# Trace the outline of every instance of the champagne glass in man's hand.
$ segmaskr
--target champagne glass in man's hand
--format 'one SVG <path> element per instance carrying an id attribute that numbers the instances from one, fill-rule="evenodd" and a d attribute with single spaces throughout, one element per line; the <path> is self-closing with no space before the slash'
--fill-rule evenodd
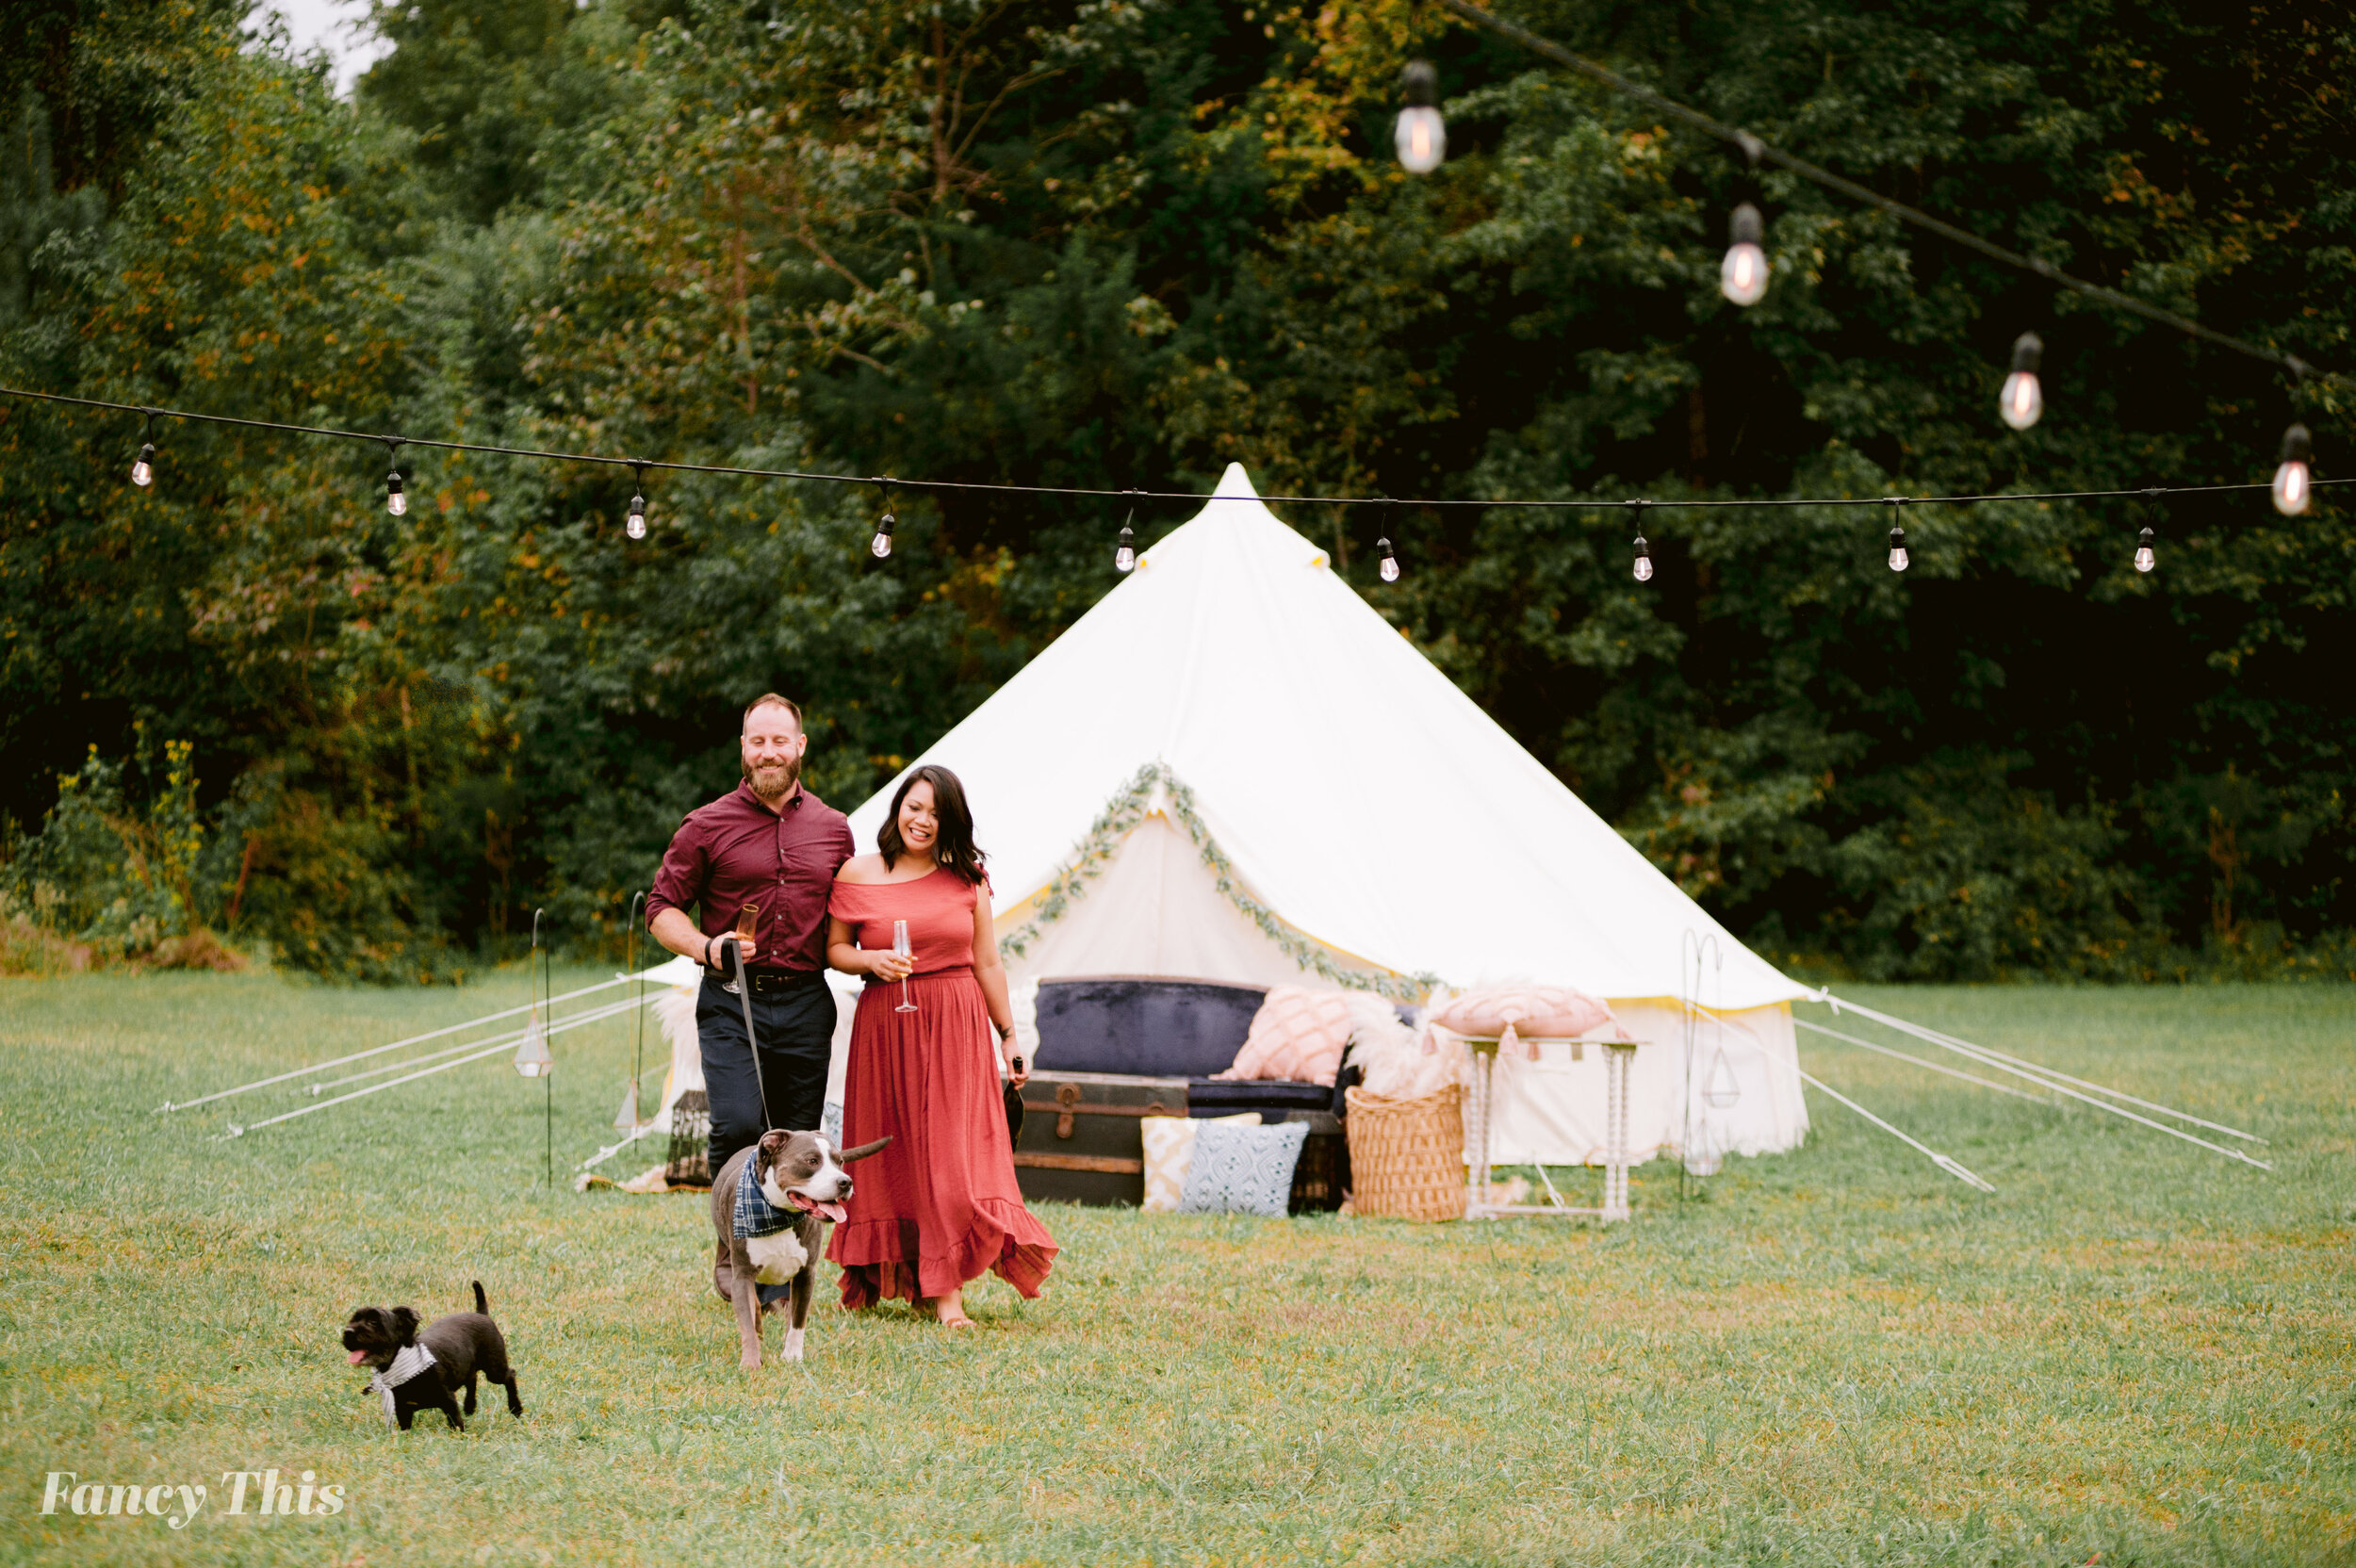
<path id="1" fill-rule="evenodd" d="M 761 906 L 748 903 L 739 907 L 732 939 L 737 942 L 744 961 L 749 966 L 758 952 L 758 921 Z"/>
<path id="2" fill-rule="evenodd" d="M 898 1012 L 906 1012 L 919 1010 L 908 1001 L 907 977 L 912 966 L 912 950 L 907 920 L 894 920 L 892 955 L 904 967 L 901 981 L 904 1001 L 894 1010 Z"/>

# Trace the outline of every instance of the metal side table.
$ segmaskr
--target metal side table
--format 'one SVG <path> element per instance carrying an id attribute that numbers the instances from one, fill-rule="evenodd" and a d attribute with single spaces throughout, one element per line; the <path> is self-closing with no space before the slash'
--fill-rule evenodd
<path id="1" fill-rule="evenodd" d="M 1532 1044 L 1568 1044 L 1576 1061 L 1591 1044 L 1604 1048 L 1606 1071 L 1606 1119 L 1602 1207 L 1574 1207 L 1562 1202 L 1558 1194 L 1552 1203 L 1503 1204 L 1487 1200 L 1492 1179 L 1490 1146 L 1495 1068 L 1499 1047 L 1498 1037 L 1459 1037 L 1472 1054 L 1472 1083 L 1467 1099 L 1469 1167 L 1465 1218 L 1543 1216 L 1595 1217 L 1606 1224 L 1629 1218 L 1628 1184 L 1630 1120 L 1628 1102 L 1629 1067 L 1641 1041 L 1575 1037 L 1522 1037 Z"/>

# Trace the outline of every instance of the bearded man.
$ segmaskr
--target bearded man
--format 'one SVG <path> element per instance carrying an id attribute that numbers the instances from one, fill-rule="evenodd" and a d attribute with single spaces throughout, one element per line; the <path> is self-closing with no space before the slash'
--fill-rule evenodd
<path id="1" fill-rule="evenodd" d="M 807 741 L 798 706 L 777 693 L 762 694 L 744 712 L 740 745 L 743 780 L 734 791 L 689 813 L 669 845 L 646 905 L 650 933 L 670 952 L 695 958 L 704 971 L 696 1009 L 697 1032 L 711 1110 L 710 1169 L 716 1174 L 735 1152 L 758 1140 L 766 1127 L 798 1131 L 820 1128 L 837 1006 L 824 976 L 827 906 L 835 872 L 854 854 L 847 819 L 800 785 Z M 757 1076 L 738 988 L 720 940 L 733 935 L 742 947 L 761 1056 Z M 729 1265 L 724 1245 L 715 1263 L 715 1279 Z M 748 909 L 750 935 L 738 935 L 741 912 Z"/>

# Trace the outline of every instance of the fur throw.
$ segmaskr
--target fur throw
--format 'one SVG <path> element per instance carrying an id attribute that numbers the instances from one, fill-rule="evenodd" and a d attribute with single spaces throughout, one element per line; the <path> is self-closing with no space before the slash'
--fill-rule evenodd
<path id="1" fill-rule="evenodd" d="M 1389 1002 L 1369 993 L 1352 992 L 1350 996 L 1351 1031 L 1345 1061 L 1361 1070 L 1363 1086 L 1370 1093 L 1395 1099 L 1415 1099 L 1435 1093 L 1461 1080 L 1463 1053 L 1450 1042 L 1444 1047 L 1415 1025 L 1402 1022 Z"/>

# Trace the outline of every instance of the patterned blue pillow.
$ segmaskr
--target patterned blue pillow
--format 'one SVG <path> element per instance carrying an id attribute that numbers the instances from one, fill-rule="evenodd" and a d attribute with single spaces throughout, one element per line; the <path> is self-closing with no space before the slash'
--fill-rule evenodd
<path id="1" fill-rule="evenodd" d="M 1294 1172 L 1308 1132 L 1305 1120 L 1268 1126 L 1251 1126 L 1205 1119 L 1199 1131 L 1178 1208 L 1179 1213 L 1244 1213 L 1282 1218 L 1286 1214 Z"/>

